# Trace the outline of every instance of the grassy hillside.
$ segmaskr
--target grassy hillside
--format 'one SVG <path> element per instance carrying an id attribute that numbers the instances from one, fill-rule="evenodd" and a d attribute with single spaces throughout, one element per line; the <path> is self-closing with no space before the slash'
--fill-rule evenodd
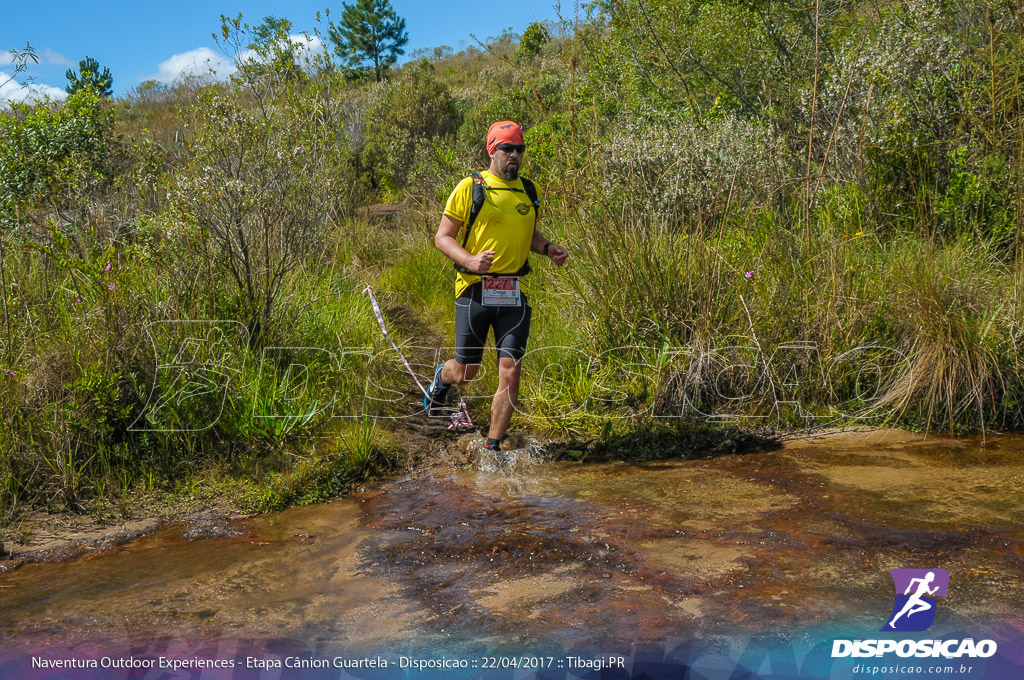
<path id="1" fill-rule="evenodd" d="M 564 270 L 536 261 L 531 282 L 536 318 L 517 425 L 579 438 L 675 423 L 736 422 L 747 426 L 804 427 L 851 421 L 948 430 L 1022 427 L 1024 164 L 1024 16 L 1013 2 L 762 2 L 617 0 L 591 3 L 588 16 L 407 64 L 381 83 L 348 80 L 327 62 L 305 71 L 278 59 L 246 65 L 231 82 L 149 87 L 113 103 L 82 91 L 58 106 L 17 106 L 0 114 L 0 282 L 4 290 L 0 336 L 0 520 L 32 504 L 81 509 L 143 493 L 190 491 L 201 480 L 242 480 L 254 509 L 320 499 L 387 465 L 382 435 L 409 409 L 397 395 L 410 383 L 380 332 L 361 288 L 372 283 L 407 346 L 450 344 L 450 265 L 431 246 L 443 201 L 458 180 L 486 162 L 481 137 L 494 119 L 516 119 L 527 129 L 526 173 L 543 188 L 543 231 L 571 250 Z M 378 221 L 360 205 L 402 202 L 398 217 Z M 230 40 L 252 41 L 240 25 Z"/>

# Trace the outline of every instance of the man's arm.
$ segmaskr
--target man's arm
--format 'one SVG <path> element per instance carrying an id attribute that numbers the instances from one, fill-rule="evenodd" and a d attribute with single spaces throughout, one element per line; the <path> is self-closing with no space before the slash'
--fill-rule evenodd
<path id="1" fill-rule="evenodd" d="M 461 222 L 447 215 L 443 215 L 434 238 L 435 246 L 450 259 L 455 263 L 476 274 L 484 274 L 490 269 L 495 251 L 488 250 L 473 256 L 459 244 L 456 238 L 462 226 Z"/>
<path id="2" fill-rule="evenodd" d="M 556 265 L 562 266 L 567 259 L 568 253 L 564 247 L 552 243 L 548 249 L 547 256 L 551 258 Z M 540 254 L 544 254 L 544 245 L 550 242 L 539 230 L 535 228 L 531 244 L 531 251 Z"/>

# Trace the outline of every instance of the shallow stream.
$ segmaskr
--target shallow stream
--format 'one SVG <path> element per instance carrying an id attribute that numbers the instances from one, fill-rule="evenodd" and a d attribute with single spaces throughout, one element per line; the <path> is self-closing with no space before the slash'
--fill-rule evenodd
<path id="1" fill-rule="evenodd" d="M 875 637 L 893 606 L 892 568 L 942 568 L 950 574 L 949 595 L 939 604 L 930 636 L 962 634 L 1019 641 L 1024 625 L 1024 437 L 954 439 L 881 432 L 792 441 L 774 452 L 652 464 L 566 464 L 534 461 L 523 454 L 503 467 L 484 460 L 476 468 L 443 476 L 422 474 L 391 480 L 359 496 L 239 522 L 225 538 L 190 538 L 188 527 L 174 526 L 110 552 L 57 564 L 28 565 L 0 577 L 0 671 L 30 654 L 164 654 L 217 656 L 251 654 L 447 654 L 525 653 L 638 654 L 639 650 L 685 646 L 689 654 L 739 655 L 755 640 L 811 648 L 827 637 Z"/>

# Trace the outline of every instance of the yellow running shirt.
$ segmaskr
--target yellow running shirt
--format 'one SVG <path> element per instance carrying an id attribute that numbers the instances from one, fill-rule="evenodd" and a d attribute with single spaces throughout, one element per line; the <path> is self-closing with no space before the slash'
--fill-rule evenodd
<path id="1" fill-rule="evenodd" d="M 535 227 L 535 211 L 520 179 L 507 181 L 485 170 L 480 172 L 486 187 L 484 203 L 472 226 L 465 247 L 470 254 L 477 254 L 487 250 L 495 252 L 490 272 L 497 274 L 512 274 L 520 269 L 528 257 Z M 458 184 L 448 199 L 443 213 L 465 225 L 472 206 L 473 177 L 467 177 Z M 480 276 L 458 272 L 456 281 L 455 296 L 459 296 L 467 287 L 481 280 Z M 461 228 L 455 239 L 461 246 L 464 232 Z"/>

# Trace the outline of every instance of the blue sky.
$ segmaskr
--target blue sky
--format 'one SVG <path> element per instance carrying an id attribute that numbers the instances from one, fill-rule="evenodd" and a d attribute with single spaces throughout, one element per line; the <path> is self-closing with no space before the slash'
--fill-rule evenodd
<path id="1" fill-rule="evenodd" d="M 59 96 L 66 82 L 65 71 L 70 67 L 78 71 L 78 61 L 89 55 L 111 70 L 115 95 L 124 95 L 146 79 L 170 80 L 183 68 L 205 71 L 203 63 L 226 70 L 228 57 L 221 52 L 210 35 L 219 30 L 221 13 L 232 17 L 242 12 L 247 23 L 256 24 L 267 14 L 292 20 L 294 33 L 313 30 L 316 12 L 329 7 L 334 20 L 341 18 L 342 2 L 294 0 L 288 3 L 259 0 L 178 0 L 171 2 L 112 0 L 89 3 L 78 0 L 0 0 L 0 101 L 26 96 L 14 83 L 3 85 L 13 70 L 6 50 L 32 44 L 41 60 L 28 71 L 35 76 L 36 91 Z M 556 0 L 520 0 L 507 5 L 461 0 L 446 2 L 417 2 L 413 0 L 391 0 L 396 11 L 406 19 L 409 42 L 405 48 L 407 59 L 413 51 L 447 45 L 457 50 L 473 44 L 471 33 L 482 39 L 499 34 L 508 27 L 520 33 L 530 22 L 557 19 Z M 574 2 L 566 0 L 561 9 L 566 19 L 572 18 Z"/>

